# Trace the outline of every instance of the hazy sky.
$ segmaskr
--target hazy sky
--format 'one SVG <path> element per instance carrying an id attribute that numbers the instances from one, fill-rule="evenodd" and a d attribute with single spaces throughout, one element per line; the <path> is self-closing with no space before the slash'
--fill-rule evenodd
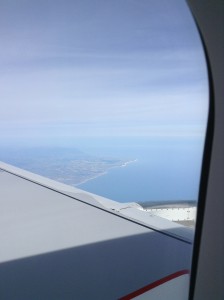
<path id="1" fill-rule="evenodd" d="M 204 134 L 207 115 L 208 98 L 206 69 L 203 54 L 196 29 L 186 5 L 182 0 L 62 0 L 0 0 L 0 136 L 2 142 L 37 140 L 40 143 L 45 140 L 51 141 L 67 139 L 73 139 L 78 136 L 199 136 Z"/>

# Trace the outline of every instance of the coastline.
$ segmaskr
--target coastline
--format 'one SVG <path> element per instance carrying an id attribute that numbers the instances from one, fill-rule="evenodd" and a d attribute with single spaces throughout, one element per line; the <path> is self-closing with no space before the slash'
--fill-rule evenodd
<path id="1" fill-rule="evenodd" d="M 74 187 L 78 187 L 80 185 L 84 184 L 89 181 L 92 180 L 93 180 L 99 177 L 107 174 L 108 172 L 109 171 L 105 171 L 101 173 L 100 173 L 93 177 L 89 178 L 88 178 L 84 180 L 79 183 L 75 184 L 73 184 Z"/>
<path id="2" fill-rule="evenodd" d="M 122 165 L 121 166 L 121 167 L 125 167 L 129 164 L 135 162 L 137 162 L 139 160 L 137 159 L 134 160 L 126 162 Z"/>
<path id="3" fill-rule="evenodd" d="M 136 162 L 139 160 L 137 159 L 129 161 L 128 161 L 119 166 L 114 166 L 110 167 L 105 171 L 96 175 L 96 176 L 89 178 L 86 179 L 79 183 L 72 185 L 75 187 L 79 187 L 79 186 L 88 182 L 104 175 L 108 174 L 109 171 L 114 168 L 118 168 L 125 167 L 130 164 L 134 162 Z"/>

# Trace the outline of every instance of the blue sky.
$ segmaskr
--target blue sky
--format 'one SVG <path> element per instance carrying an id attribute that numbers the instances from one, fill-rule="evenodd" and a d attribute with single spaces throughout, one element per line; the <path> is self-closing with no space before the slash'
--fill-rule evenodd
<path id="1" fill-rule="evenodd" d="M 37 0 L 0 0 L 0 105 L 0 134 L 2 143 L 24 142 L 28 143 L 34 141 L 40 144 L 46 141 L 61 142 L 83 136 L 109 137 L 120 136 L 161 136 L 200 137 L 204 135 L 207 116 L 208 102 L 207 77 L 204 57 L 197 31 L 185 2 L 180 0 L 110 0 Z"/>

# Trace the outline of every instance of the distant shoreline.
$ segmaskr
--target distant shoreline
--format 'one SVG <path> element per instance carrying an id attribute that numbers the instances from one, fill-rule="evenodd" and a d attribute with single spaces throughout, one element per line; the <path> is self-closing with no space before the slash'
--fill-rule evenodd
<path id="1" fill-rule="evenodd" d="M 129 161 L 125 162 L 122 166 L 121 164 L 121 167 L 125 167 L 129 164 L 135 162 L 137 162 L 139 160 L 137 159 Z"/>
<path id="2" fill-rule="evenodd" d="M 79 183 L 72 185 L 76 187 L 77 187 L 88 182 L 89 181 L 93 180 L 104 175 L 108 174 L 109 171 L 114 168 L 118 168 L 125 167 L 130 164 L 134 162 L 135 162 L 139 161 L 136 159 L 134 160 L 128 161 L 119 166 L 113 166 L 108 168 L 107 171 L 105 171 L 96 175 L 96 176 L 89 178 L 86 179 Z"/>

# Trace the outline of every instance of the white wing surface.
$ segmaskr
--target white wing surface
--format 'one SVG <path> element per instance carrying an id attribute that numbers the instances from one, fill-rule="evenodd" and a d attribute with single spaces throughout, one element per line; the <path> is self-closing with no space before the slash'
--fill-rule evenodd
<path id="1" fill-rule="evenodd" d="M 177 287 L 178 277 L 184 278 L 188 276 L 191 260 L 193 231 L 182 226 L 152 215 L 140 210 L 136 203 L 121 204 L 42 177 L 0 162 L 0 237 L 1 241 L 0 254 L 0 287 L 1 299 L 112 299 L 142 297 L 147 293 L 155 292 L 155 288 L 162 291 L 169 282 L 169 290 L 178 291 Z M 187 299 L 187 284 L 185 279 L 185 285 L 181 284 L 182 296 L 184 285 Z M 174 298 L 181 299 L 177 294 L 172 294 Z"/>

